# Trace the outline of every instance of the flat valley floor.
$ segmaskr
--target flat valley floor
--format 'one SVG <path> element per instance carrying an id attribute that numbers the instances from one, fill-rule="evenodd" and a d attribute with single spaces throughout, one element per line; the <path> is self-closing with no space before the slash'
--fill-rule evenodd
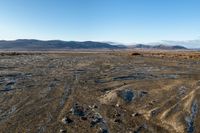
<path id="1" fill-rule="evenodd" d="M 31 53 L 25 52 L 19 53 L 9 52 L 0 54 L 0 133 L 200 133 L 200 53 L 189 51 L 182 52 L 178 51 L 173 52 L 165 51 L 113 51 L 111 52 L 71 52 Z"/>

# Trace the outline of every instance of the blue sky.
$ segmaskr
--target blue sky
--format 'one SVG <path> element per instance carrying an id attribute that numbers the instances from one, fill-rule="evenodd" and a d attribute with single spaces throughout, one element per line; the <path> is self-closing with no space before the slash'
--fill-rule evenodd
<path id="1" fill-rule="evenodd" d="M 146 42 L 156 42 L 162 40 L 172 40 L 177 41 L 199 39 L 200 37 L 200 0 L 0 0 L 0 39 L 9 40 L 24 38 L 28 39 L 32 38 L 36 39 L 49 40 L 54 39 L 83 41 L 87 40 L 102 41 L 110 41 L 130 43 L 135 42 L 139 43 Z"/>

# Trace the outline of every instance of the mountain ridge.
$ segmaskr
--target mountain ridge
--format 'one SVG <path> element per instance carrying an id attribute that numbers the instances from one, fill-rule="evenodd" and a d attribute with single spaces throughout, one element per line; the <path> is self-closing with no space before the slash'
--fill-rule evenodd
<path id="1" fill-rule="evenodd" d="M 46 41 L 34 39 L 20 39 L 16 40 L 8 40 L 10 41 L 4 40 L 0 40 L 0 50 L 57 50 L 84 49 L 149 49 L 168 50 L 185 50 L 189 49 L 183 46 L 177 45 L 175 45 L 173 46 L 161 44 L 155 45 L 137 44 L 128 46 L 121 43 L 107 42 L 88 41 L 71 41 L 53 40 L 46 40 Z"/>
<path id="2" fill-rule="evenodd" d="M 173 46 L 161 44 L 153 45 L 140 44 L 136 44 L 136 45 L 129 46 L 132 48 L 141 49 L 153 49 L 168 50 L 186 50 L 189 48 L 183 47 L 185 46 L 175 45 L 171 45 Z"/>
<path id="3" fill-rule="evenodd" d="M 0 43 L 0 49 L 5 50 L 3 49 L 12 50 L 18 49 L 29 50 L 51 50 L 64 49 L 62 50 L 69 49 L 105 49 L 103 48 L 112 49 L 118 49 L 122 47 L 115 46 L 107 43 L 99 42 L 87 41 L 81 42 L 75 41 L 71 41 L 53 40 L 49 40 L 45 41 L 33 39 L 19 39 L 17 40 L 13 40 L 9 41 L 1 40 Z"/>

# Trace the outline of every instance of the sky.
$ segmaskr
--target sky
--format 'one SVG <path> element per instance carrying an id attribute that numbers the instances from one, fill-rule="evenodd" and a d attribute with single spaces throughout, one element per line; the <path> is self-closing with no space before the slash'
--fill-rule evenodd
<path id="1" fill-rule="evenodd" d="M 200 0 L 0 0 L 0 40 L 29 39 L 52 40 L 56 39 L 70 41 L 68 40 L 81 41 L 89 40 L 94 41 L 110 41 L 128 43 L 140 43 L 155 42 L 164 40 L 175 41 L 182 41 L 187 40 L 200 39 Z"/>

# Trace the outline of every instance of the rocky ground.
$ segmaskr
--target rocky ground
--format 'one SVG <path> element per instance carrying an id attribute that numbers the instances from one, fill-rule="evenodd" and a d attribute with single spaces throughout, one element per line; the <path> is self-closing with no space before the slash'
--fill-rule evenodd
<path id="1" fill-rule="evenodd" d="M 0 132 L 4 133 L 98 133 L 200 133 L 200 53 L 196 52 L 144 52 L 138 51 L 132 52 L 128 51 L 122 52 L 102 52 L 46 53 L 0 53 Z"/>

